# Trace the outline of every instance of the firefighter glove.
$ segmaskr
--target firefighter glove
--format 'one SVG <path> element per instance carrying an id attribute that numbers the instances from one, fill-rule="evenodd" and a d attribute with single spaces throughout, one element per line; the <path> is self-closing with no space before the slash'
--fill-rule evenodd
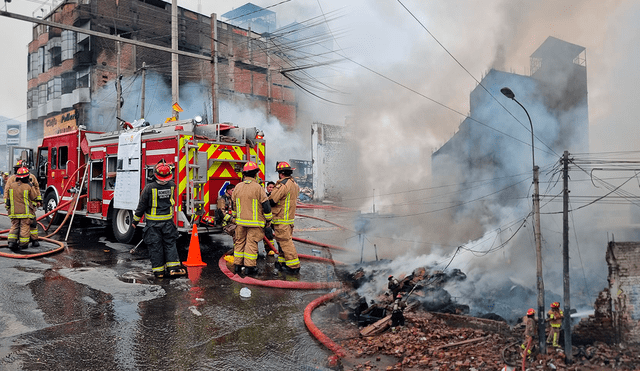
<path id="1" fill-rule="evenodd" d="M 264 227 L 265 238 L 266 236 L 268 240 L 273 240 L 274 238 L 274 233 L 272 228 L 269 224 Z"/>

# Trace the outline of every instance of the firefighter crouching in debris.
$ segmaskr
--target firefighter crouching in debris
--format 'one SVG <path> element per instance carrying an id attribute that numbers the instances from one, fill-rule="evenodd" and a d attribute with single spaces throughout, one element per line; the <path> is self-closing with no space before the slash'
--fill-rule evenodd
<path id="1" fill-rule="evenodd" d="M 271 208 L 264 188 L 257 182 L 256 177 L 259 170 L 258 165 L 253 162 L 247 162 L 244 166 L 242 171 L 244 180 L 236 186 L 232 194 L 232 198 L 234 206 L 233 213 L 237 226 L 235 231 L 234 256 L 235 273 L 240 273 L 243 266 L 245 268 L 245 274 L 252 275 L 257 273 L 258 244 L 264 237 L 264 227 L 270 225 L 272 218 Z"/>
<path id="2" fill-rule="evenodd" d="M 29 235 L 31 243 L 33 247 L 39 247 L 36 213 L 37 207 L 42 207 L 42 199 L 38 181 L 35 175 L 29 173 L 29 183 L 35 188 L 36 198 L 30 205 L 31 213 L 33 216 L 30 221 L 30 233 Z M 14 167 L 14 175 L 10 176 L 7 180 L 5 185 L 5 189 L 18 179 L 16 177 L 19 169 L 26 165 L 23 160 L 18 160 Z"/>
<path id="3" fill-rule="evenodd" d="M 292 177 L 293 169 L 287 162 L 278 162 L 276 168 L 279 178 L 269 197 L 272 208 L 273 216 L 273 226 L 275 239 L 279 246 L 279 255 L 276 264 L 276 268 L 291 273 L 299 273 L 300 269 L 300 263 L 296 249 L 292 239 L 297 200 L 299 193 L 299 186 Z"/>
<path id="4" fill-rule="evenodd" d="M 173 176 L 171 167 L 162 160 L 155 167 L 154 172 L 155 180 L 146 184 L 140 196 L 139 203 L 134 213 L 132 226 L 136 227 L 144 214 L 146 224 L 143 230 L 143 239 L 149 250 L 152 270 L 156 278 L 172 277 L 186 275 L 186 270 L 181 266 L 176 245 L 176 241 L 178 237 L 178 232 L 173 220 L 174 210 L 174 200 L 173 196 L 175 184 L 172 180 Z"/>
<path id="5" fill-rule="evenodd" d="M 31 219 L 35 219 L 35 214 L 32 213 L 32 203 L 36 202 L 37 194 L 36 190 L 29 180 L 29 170 L 25 167 L 20 167 L 15 174 L 15 178 L 4 190 L 4 200 L 8 215 L 11 221 L 11 228 L 8 235 L 8 246 L 12 251 L 16 252 L 28 246 L 30 239 L 30 229 Z"/>
<path id="6" fill-rule="evenodd" d="M 394 332 L 396 327 L 405 325 L 405 320 L 404 316 L 403 311 L 407 306 L 406 301 L 402 301 L 402 294 L 397 294 L 396 298 L 391 308 L 392 313 L 391 318 L 392 323 L 391 324 L 391 328 Z"/>
<path id="7" fill-rule="evenodd" d="M 563 319 L 564 318 L 562 309 L 560 310 L 560 302 L 554 302 L 550 305 L 551 309 L 547 312 L 547 320 L 550 324 L 551 328 L 548 336 L 546 340 L 547 344 L 552 344 L 553 347 L 559 347 L 558 342 Z"/>
<path id="8" fill-rule="evenodd" d="M 532 307 L 527 311 L 527 315 L 523 319 L 525 326 L 525 332 L 524 334 L 525 338 L 523 343 L 520 347 L 524 350 L 523 353 L 523 358 L 525 358 L 531 354 L 533 345 L 533 340 L 536 333 L 536 328 L 535 311 Z"/>

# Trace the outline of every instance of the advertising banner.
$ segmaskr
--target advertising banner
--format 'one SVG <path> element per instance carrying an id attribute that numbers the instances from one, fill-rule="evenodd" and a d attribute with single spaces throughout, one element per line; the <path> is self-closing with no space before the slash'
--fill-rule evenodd
<path id="1" fill-rule="evenodd" d="M 77 114 L 76 110 L 74 110 L 49 118 L 45 119 L 44 124 L 44 137 L 49 136 L 67 132 L 72 131 L 77 129 Z"/>
<path id="2" fill-rule="evenodd" d="M 20 124 L 7 124 L 6 137 L 6 144 L 9 145 L 18 145 L 20 144 L 20 140 L 21 126 Z"/>

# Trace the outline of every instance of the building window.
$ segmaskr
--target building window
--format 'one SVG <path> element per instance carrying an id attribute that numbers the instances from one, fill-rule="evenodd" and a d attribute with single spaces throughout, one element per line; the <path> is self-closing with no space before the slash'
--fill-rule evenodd
<path id="1" fill-rule="evenodd" d="M 48 81 L 47 86 L 47 101 L 54 99 L 59 98 L 61 94 L 61 83 L 62 79 L 59 77 L 54 77 L 52 80 Z"/>
<path id="2" fill-rule="evenodd" d="M 62 79 L 62 94 L 67 94 L 72 93 L 74 89 L 75 91 L 76 85 L 76 73 L 74 72 L 66 72 L 61 75 Z"/>
<path id="3" fill-rule="evenodd" d="M 83 70 L 78 72 L 77 83 L 77 87 L 80 88 L 85 88 L 90 87 L 90 79 L 89 81 L 90 72 L 89 68 L 87 68 Z"/>
<path id="4" fill-rule="evenodd" d="M 61 51 L 61 47 L 59 46 L 55 46 L 49 49 L 51 63 L 51 67 L 53 67 L 61 65 L 62 58 Z"/>
<path id="5" fill-rule="evenodd" d="M 36 78 L 38 73 L 37 74 L 38 62 L 38 53 L 31 53 L 30 56 L 30 63 L 29 78 Z"/>
<path id="6" fill-rule="evenodd" d="M 45 54 L 44 47 L 40 47 L 38 50 L 38 65 L 37 70 L 38 74 L 43 73 L 45 70 Z"/>
<path id="7" fill-rule="evenodd" d="M 42 84 L 38 86 L 38 103 L 39 105 L 46 104 L 47 98 L 47 84 Z"/>
<path id="8" fill-rule="evenodd" d="M 76 33 L 73 31 L 63 30 L 61 37 L 62 38 L 61 51 L 61 59 L 64 60 L 73 59 L 76 49 Z"/>
<path id="9" fill-rule="evenodd" d="M 32 90 L 28 90 L 27 93 L 27 107 L 28 109 L 33 108 L 33 95 L 34 91 Z"/>

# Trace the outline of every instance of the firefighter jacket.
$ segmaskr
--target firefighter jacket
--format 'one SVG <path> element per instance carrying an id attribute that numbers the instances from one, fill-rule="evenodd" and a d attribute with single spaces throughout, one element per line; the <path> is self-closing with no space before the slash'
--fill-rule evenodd
<path id="1" fill-rule="evenodd" d="M 556 311 L 552 309 L 548 311 L 548 316 L 551 327 L 561 327 L 563 318 L 563 311 L 561 310 Z"/>
<path id="2" fill-rule="evenodd" d="M 246 177 L 244 181 L 238 184 L 234 189 L 232 194 L 232 198 L 234 206 L 233 215 L 237 225 L 248 227 L 264 227 L 267 221 L 271 221 L 273 215 L 264 188 L 257 182 L 255 178 Z"/>
<path id="3" fill-rule="evenodd" d="M 39 184 L 35 175 L 30 173 L 29 176 L 29 183 L 33 186 L 35 190 L 36 196 L 34 203 L 41 202 L 42 200 L 41 192 L 40 191 Z M 5 185 L 5 189 L 11 186 L 11 184 L 18 181 L 15 175 L 15 174 L 10 176 L 7 180 Z"/>
<path id="4" fill-rule="evenodd" d="M 146 221 L 164 221 L 173 219 L 173 208 L 175 201 L 173 197 L 175 186 L 174 182 L 170 181 L 165 184 L 159 184 L 156 180 L 147 184 L 142 191 L 138 205 L 134 213 L 134 223 L 138 223 L 144 215 Z"/>
<path id="5" fill-rule="evenodd" d="M 36 201 L 36 188 L 29 182 L 26 183 L 16 180 L 4 188 L 4 200 L 6 209 L 7 209 L 9 218 L 14 219 L 31 219 L 36 217 L 32 211 L 31 205 Z"/>
<path id="6" fill-rule="evenodd" d="M 222 211 L 222 212 L 226 214 L 227 212 L 231 211 L 233 207 L 233 203 L 231 197 L 225 191 L 225 194 L 224 194 L 218 198 L 217 203 L 217 209 Z"/>
<path id="7" fill-rule="evenodd" d="M 525 334 L 524 332 L 525 337 L 534 337 L 536 333 L 536 321 L 533 317 L 525 316 L 523 320 L 525 324 Z"/>
<path id="8" fill-rule="evenodd" d="M 299 186 L 291 176 L 278 180 L 270 195 L 273 217 L 272 224 L 278 224 L 293 225 L 296 211 L 296 203 L 299 192 Z"/>

